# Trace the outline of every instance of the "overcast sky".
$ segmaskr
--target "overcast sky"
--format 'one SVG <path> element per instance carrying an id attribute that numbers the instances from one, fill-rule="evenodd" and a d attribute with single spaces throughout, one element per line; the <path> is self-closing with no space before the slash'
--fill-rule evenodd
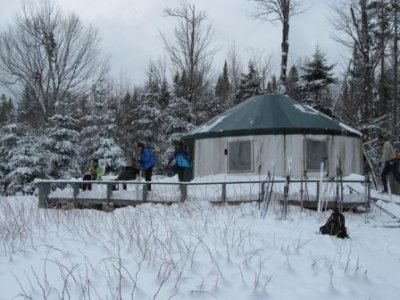
<path id="1" fill-rule="evenodd" d="M 98 29 L 102 40 L 103 54 L 109 56 L 113 75 L 118 78 L 122 75 L 132 84 L 143 84 L 147 63 L 160 57 L 165 53 L 159 31 L 172 38 L 174 24 L 174 19 L 164 17 L 163 10 L 167 7 L 177 7 L 181 0 L 53 0 L 66 12 L 74 12 L 81 17 L 84 24 L 91 24 Z M 252 0 L 193 0 L 187 2 L 195 4 L 197 8 L 206 12 L 215 32 L 215 41 L 214 46 L 219 49 L 215 56 L 213 66 L 214 70 L 219 71 L 222 67 L 224 59 L 234 41 L 244 63 L 248 60 L 249 54 L 253 52 L 263 53 L 267 57 L 271 54 L 274 69 L 278 78 L 280 58 L 281 27 L 280 23 L 273 24 L 250 17 L 256 7 Z M 343 48 L 331 38 L 333 28 L 328 21 L 331 11 L 327 3 L 335 0 L 304 0 L 307 11 L 291 19 L 290 35 L 289 64 L 296 62 L 298 58 L 312 55 L 317 45 L 327 54 L 328 61 L 339 65 L 338 72 L 343 64 L 343 55 L 347 55 Z M 21 10 L 22 0 L 0 0 L 0 30 L 5 31 L 7 23 L 12 25 L 16 13 Z"/>

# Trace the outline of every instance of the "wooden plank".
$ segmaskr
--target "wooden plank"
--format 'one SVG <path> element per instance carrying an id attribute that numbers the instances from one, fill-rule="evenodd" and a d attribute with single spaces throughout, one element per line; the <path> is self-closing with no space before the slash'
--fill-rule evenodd
<path id="1" fill-rule="evenodd" d="M 178 201 L 145 201 L 141 200 L 123 199 L 111 199 L 108 201 L 104 199 L 88 198 L 80 198 L 76 199 L 70 198 L 49 198 L 49 206 L 54 207 L 58 207 L 64 204 L 72 204 L 73 206 L 82 207 L 101 206 L 105 204 L 111 204 L 117 207 L 134 206 L 147 203 L 160 204 L 165 204 L 169 205 L 173 203 L 178 203 Z"/>
<path id="2" fill-rule="evenodd" d="M 343 209 L 349 210 L 353 210 L 359 206 L 365 206 L 365 202 L 345 202 L 340 204 Z M 303 208 L 310 209 L 317 209 L 318 205 L 318 201 L 310 201 L 304 200 L 303 203 Z M 335 201 L 328 201 L 327 204 L 326 208 L 329 209 L 333 209 L 338 208 L 338 203 Z M 301 206 L 301 202 L 298 200 L 290 200 L 287 202 L 291 205 L 297 206 Z M 284 205 L 283 204 L 283 200 L 279 200 L 280 204 Z"/>

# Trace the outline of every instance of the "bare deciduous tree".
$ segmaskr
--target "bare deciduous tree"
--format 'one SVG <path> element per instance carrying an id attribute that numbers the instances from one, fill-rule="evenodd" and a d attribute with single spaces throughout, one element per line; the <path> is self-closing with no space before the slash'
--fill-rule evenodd
<path id="1" fill-rule="evenodd" d="M 371 23 L 373 18 L 369 0 L 350 0 L 352 1 L 340 3 L 333 7 L 335 16 L 332 22 L 335 28 L 341 35 L 334 36 L 334 39 L 351 49 L 355 49 L 361 57 L 362 61 L 362 78 L 363 92 L 362 99 L 363 103 L 360 103 L 361 109 L 361 122 L 366 123 L 372 113 L 373 89 L 375 70 L 380 61 L 380 59 L 384 52 L 389 36 L 381 43 L 381 46 L 375 45 L 372 35 Z"/>
<path id="2" fill-rule="evenodd" d="M 206 83 L 206 76 L 210 69 L 212 59 L 214 52 L 210 47 L 213 40 L 213 34 L 211 25 L 207 23 L 206 13 L 197 11 L 195 5 L 182 2 L 180 6 L 172 9 L 170 8 L 165 9 L 165 15 L 176 19 L 178 23 L 174 31 L 174 41 L 169 41 L 164 34 L 160 34 L 163 40 L 167 51 L 175 72 L 179 73 L 185 83 L 183 87 L 184 91 L 184 97 L 191 102 L 196 103 L 201 92 Z"/>
<path id="3" fill-rule="evenodd" d="M 257 5 L 257 12 L 253 15 L 257 18 L 273 22 L 279 21 L 282 25 L 282 37 L 281 48 L 282 52 L 281 61 L 280 84 L 285 88 L 286 81 L 287 67 L 289 47 L 289 29 L 290 17 L 291 17 L 302 12 L 300 0 L 253 0 Z"/>
<path id="4" fill-rule="evenodd" d="M 243 66 L 241 62 L 239 52 L 236 46 L 236 43 L 234 42 L 228 52 L 227 65 L 228 63 L 228 70 L 231 81 L 233 95 L 235 93 L 240 83 L 240 77 L 243 72 Z"/>
<path id="5" fill-rule="evenodd" d="M 78 17 L 74 15 L 64 16 L 60 10 L 52 3 L 44 2 L 40 7 L 23 7 L 21 14 L 17 16 L 14 26 L 0 34 L 0 83 L 11 85 L 18 84 L 23 87 L 28 87 L 32 89 L 35 101 L 39 102 L 46 118 L 50 117 L 54 112 L 59 102 L 69 95 L 79 96 L 88 91 L 94 82 L 103 75 L 106 69 L 106 64 L 99 61 L 99 37 L 96 30 L 91 27 L 85 28 Z"/>

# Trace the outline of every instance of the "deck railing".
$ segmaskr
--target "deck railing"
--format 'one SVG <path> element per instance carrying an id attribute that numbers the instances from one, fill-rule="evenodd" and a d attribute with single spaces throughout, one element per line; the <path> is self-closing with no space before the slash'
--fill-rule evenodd
<path id="1" fill-rule="evenodd" d="M 45 208 L 49 206 L 49 196 L 52 190 L 52 186 L 62 186 L 71 185 L 73 190 L 73 200 L 77 200 L 80 193 L 80 189 L 83 184 L 100 185 L 106 186 L 106 196 L 101 199 L 108 203 L 112 201 L 113 187 L 120 185 L 137 185 L 142 186 L 140 199 L 131 199 L 143 202 L 148 202 L 148 195 L 147 184 L 154 186 L 159 186 L 163 185 L 170 186 L 179 186 L 179 195 L 178 199 L 182 202 L 186 200 L 188 193 L 188 186 L 220 186 L 218 198 L 221 203 L 227 202 L 227 186 L 234 185 L 255 184 L 258 188 L 256 200 L 260 201 L 264 199 L 266 188 L 266 181 L 236 181 L 204 182 L 161 182 L 155 181 L 151 182 L 141 181 L 84 181 L 78 180 L 74 181 L 58 180 L 37 180 L 36 184 L 38 188 L 38 206 Z M 324 180 L 322 184 L 336 184 L 338 188 L 337 195 L 339 201 L 343 202 L 343 190 L 348 186 L 350 194 L 352 192 L 365 194 L 365 201 L 369 203 L 371 183 L 367 178 L 366 180 Z M 316 184 L 316 192 L 314 201 L 319 201 L 321 180 L 298 180 L 292 179 L 289 184 L 301 183 L 302 189 L 300 193 L 307 193 L 306 188 L 311 184 Z M 365 191 L 352 190 L 351 183 L 360 183 L 364 185 Z M 287 184 L 286 180 L 274 180 L 272 184 Z"/>

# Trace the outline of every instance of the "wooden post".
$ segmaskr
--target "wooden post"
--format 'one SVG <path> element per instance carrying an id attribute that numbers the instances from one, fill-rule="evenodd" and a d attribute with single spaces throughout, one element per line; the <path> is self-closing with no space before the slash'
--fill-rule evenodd
<path id="1" fill-rule="evenodd" d="M 261 189 L 262 189 L 260 194 L 261 196 L 259 200 L 259 209 L 261 209 L 261 203 L 264 199 L 265 195 L 265 181 L 263 181 L 261 185 Z"/>
<path id="2" fill-rule="evenodd" d="M 51 184 L 46 182 L 39 182 L 38 185 L 38 207 L 41 208 L 47 208 L 48 206 L 48 196 L 50 193 L 51 188 Z"/>
<path id="3" fill-rule="evenodd" d="M 365 223 L 368 223 L 369 221 L 368 210 L 369 212 L 370 206 L 370 196 L 371 182 L 369 177 L 367 174 L 366 179 L 367 180 L 366 187 L 366 194 L 365 213 Z"/>
<path id="4" fill-rule="evenodd" d="M 222 202 L 225 203 L 226 201 L 226 183 L 222 183 Z"/>
<path id="5" fill-rule="evenodd" d="M 179 185 L 180 191 L 180 197 L 181 195 L 180 199 L 182 203 L 183 202 L 186 200 L 187 196 L 187 185 L 181 185 L 183 184 Z"/>
<path id="6" fill-rule="evenodd" d="M 109 203 L 112 195 L 112 188 L 113 184 L 107 183 L 106 186 L 106 197 L 107 203 Z"/>
<path id="7" fill-rule="evenodd" d="M 73 198 L 75 201 L 79 193 L 79 184 L 77 183 L 73 183 Z"/>
<path id="8" fill-rule="evenodd" d="M 146 202 L 147 200 L 148 192 L 147 183 L 145 184 L 143 184 L 143 194 L 142 198 L 143 202 Z"/>
<path id="9" fill-rule="evenodd" d="M 316 197 L 317 206 L 318 208 L 319 199 L 319 195 L 320 197 L 319 192 L 320 186 L 319 181 L 315 184 L 317 184 Z"/>

